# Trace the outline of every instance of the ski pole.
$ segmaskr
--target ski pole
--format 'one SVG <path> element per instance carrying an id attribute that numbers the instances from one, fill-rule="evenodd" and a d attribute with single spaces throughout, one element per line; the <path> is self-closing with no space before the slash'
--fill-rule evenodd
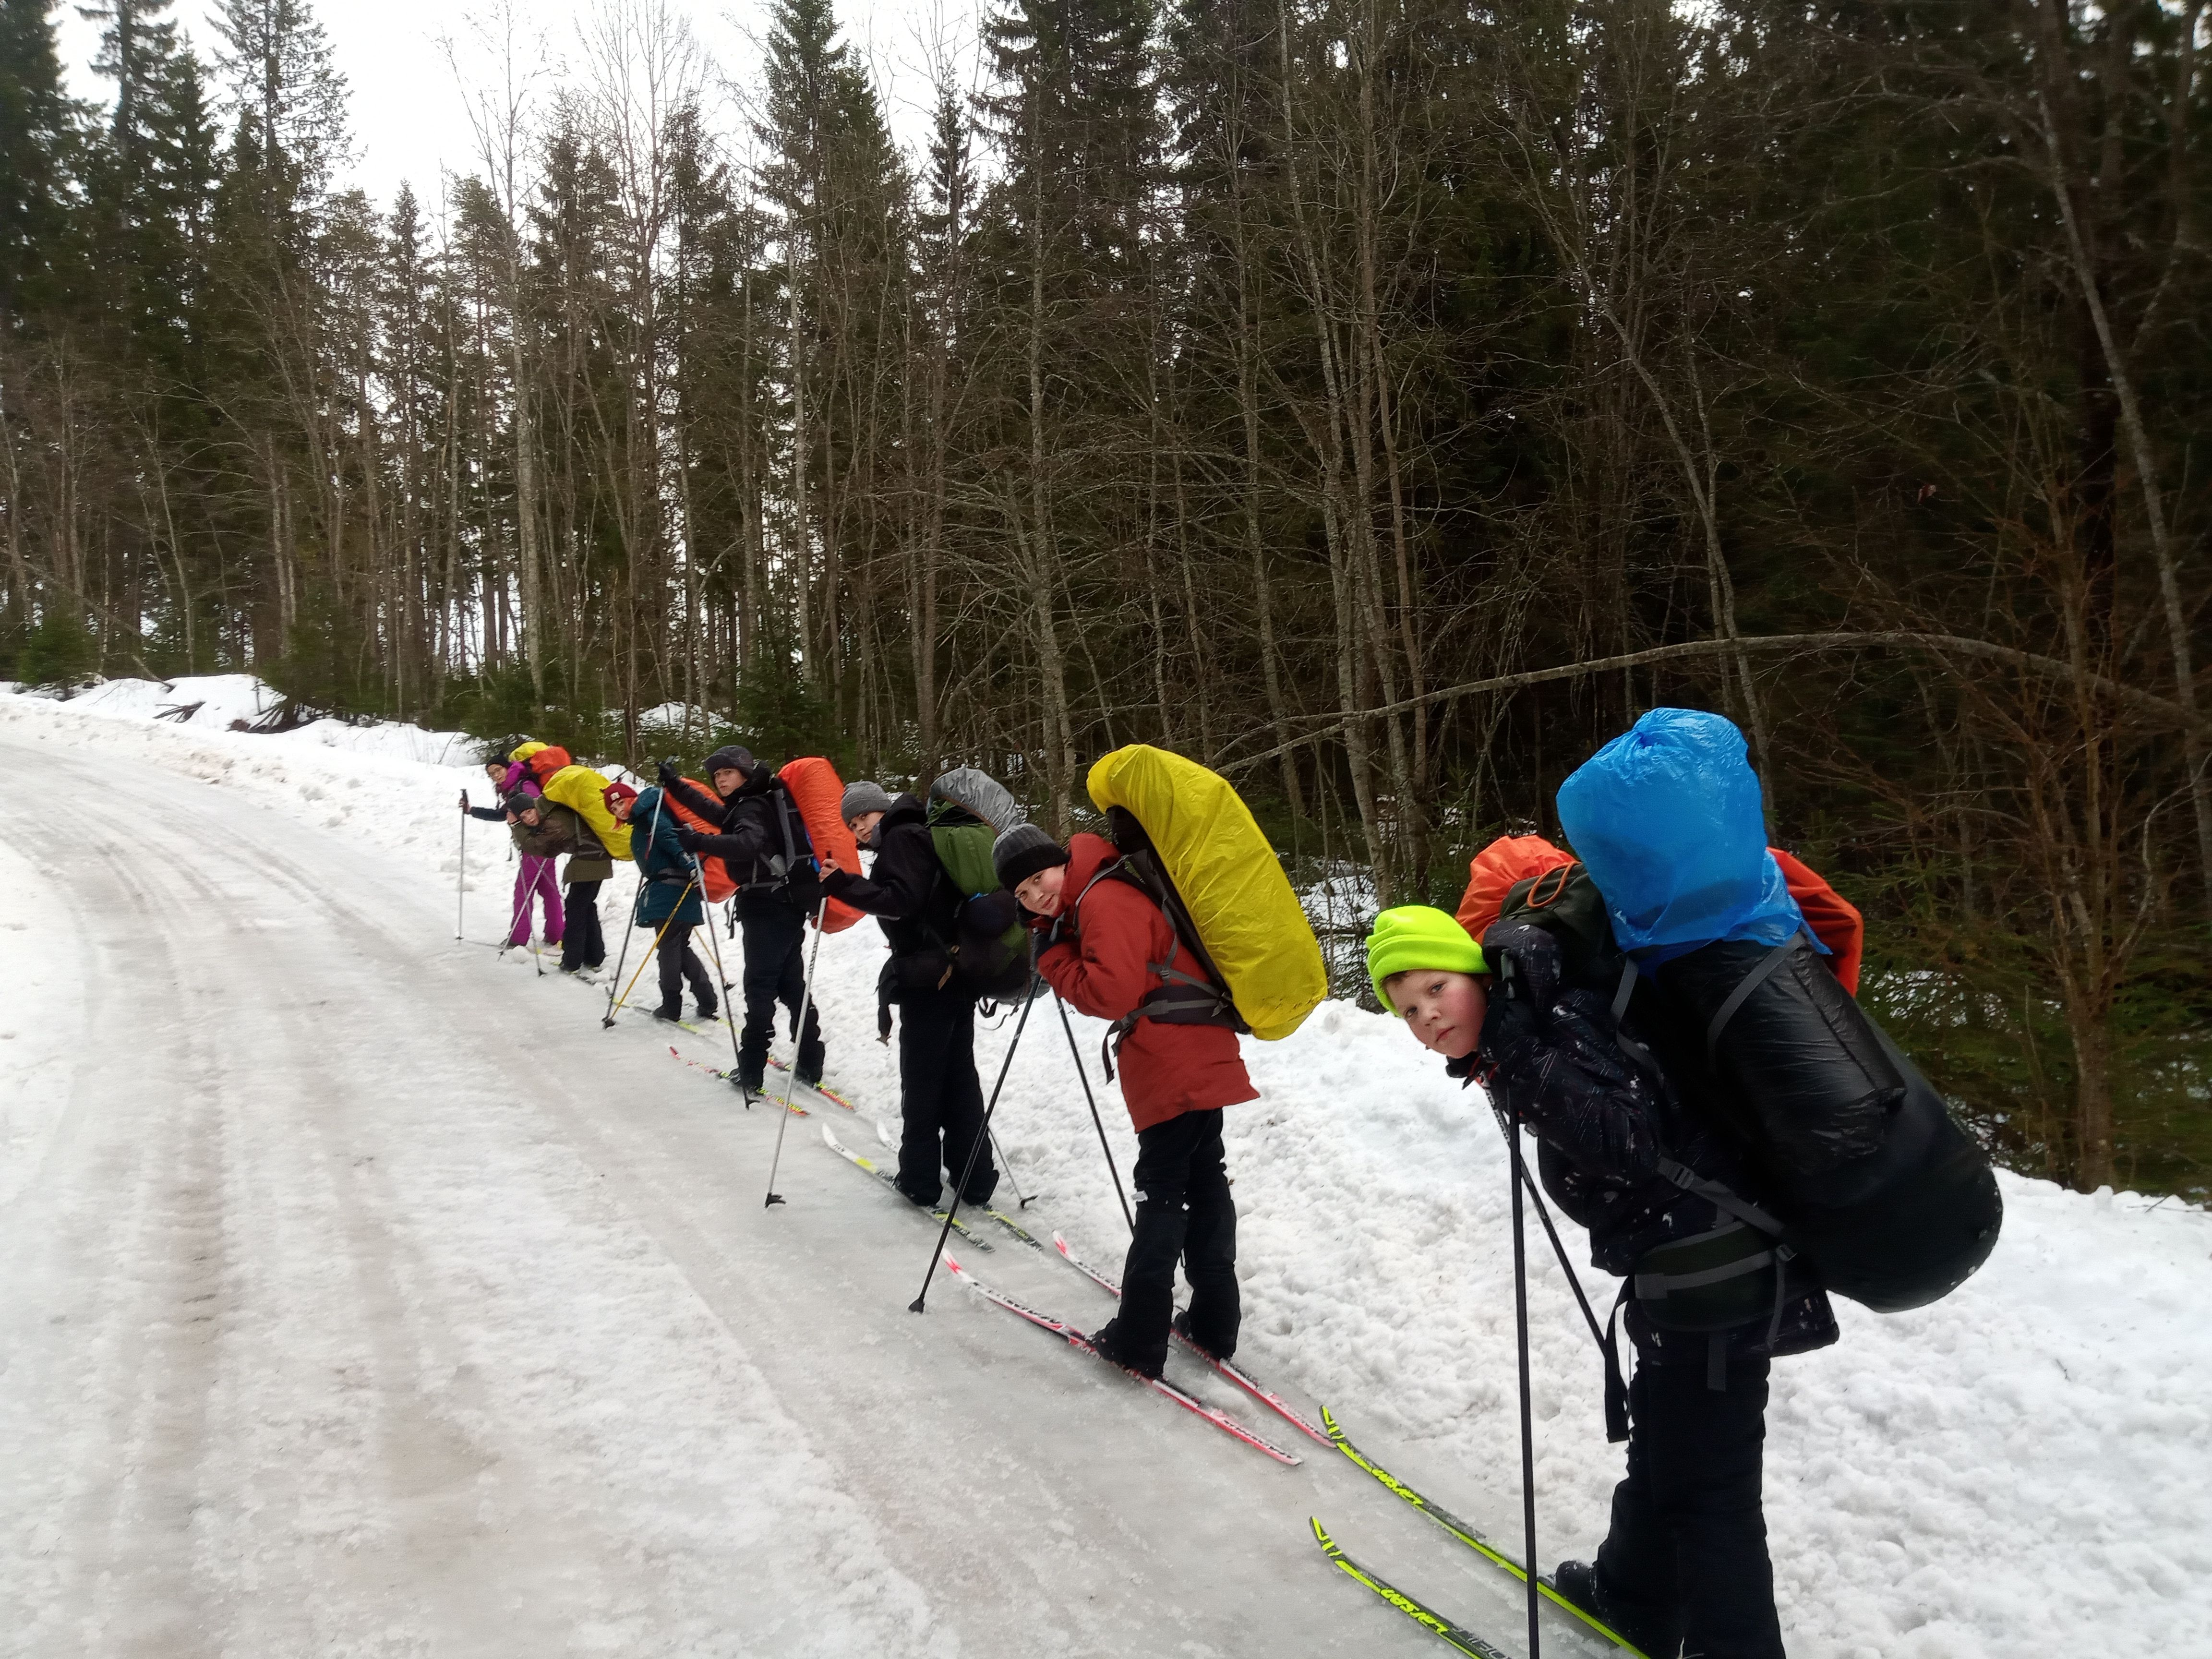
<path id="1" fill-rule="evenodd" d="M 717 979 L 720 981 L 724 994 L 723 1015 L 730 1028 L 733 1060 L 732 1081 L 736 1081 L 737 1069 L 742 1063 L 738 1045 L 738 1024 L 728 1005 L 729 982 L 726 979 L 720 949 L 719 936 L 709 911 L 705 928 L 708 935 L 714 962 Z M 697 854 L 693 854 L 692 860 L 695 879 L 704 899 L 705 889 L 702 863 Z M 749 1092 L 744 1100 L 747 1109 L 750 1108 L 750 1099 Z"/>
<path id="2" fill-rule="evenodd" d="M 617 1005 L 615 988 L 620 982 L 631 931 L 635 927 L 646 879 L 643 866 L 640 860 L 638 884 L 633 897 L 630 924 L 625 927 L 615 974 L 610 982 L 609 1003 L 602 1022 L 603 1029 L 612 1027 Z M 648 850 L 657 830 L 659 811 L 665 791 L 657 793 L 653 817 L 649 825 L 647 840 Z"/>
<path id="3" fill-rule="evenodd" d="M 641 960 L 640 968 L 632 974 L 629 983 L 623 988 L 620 997 L 614 1004 L 613 1011 L 603 1020 L 603 1026 L 611 1027 L 614 1024 L 613 1012 L 626 1004 L 628 996 L 660 946 L 664 937 L 675 919 L 676 910 L 672 910 L 671 914 L 656 932 L 653 942 Z M 689 880 L 677 901 L 677 909 L 680 909 L 691 888 Z"/>
<path id="4" fill-rule="evenodd" d="M 1537 1557 L 1528 1323 L 1527 1296 L 1523 1194 L 1524 1165 L 1516 1124 L 1510 1134 L 1511 1203 L 1520 1416 L 1528 1652 L 1531 1659 L 1540 1659 L 1539 1610 L 1541 1604 L 1540 1570 Z"/>
<path id="5" fill-rule="evenodd" d="M 795 1088 L 798 1068 L 798 1054 L 795 1050 L 791 1069 L 787 1074 L 786 1095 L 779 1121 L 779 1127 L 763 1208 L 786 1202 L 775 1189 L 775 1178 L 780 1164 L 781 1150 L 789 1120 L 792 1095 Z M 815 937 L 808 953 L 808 959 L 802 982 L 802 997 L 798 1020 L 799 1031 L 803 1035 L 811 1006 L 811 992 L 823 933 L 823 907 L 818 905 L 811 918 L 815 926 Z"/>
<path id="6" fill-rule="evenodd" d="M 462 939 L 464 929 L 466 825 L 469 820 L 469 793 L 464 788 L 459 793 L 461 812 L 459 856 L 457 860 L 456 927 L 455 940 Z"/>
<path id="7" fill-rule="evenodd" d="M 1606 1346 L 1604 1333 L 1568 1256 L 1534 1177 L 1523 1159 L 1515 1160 L 1522 1181 L 1588 1325 L 1594 1340 L 1602 1350 Z M 1518 1144 L 1511 1121 L 1502 1112 L 1497 1113 L 1498 1121 L 1509 1143 Z"/>
<path id="8" fill-rule="evenodd" d="M 1022 1194 L 1018 1179 L 995 1137 L 995 1133 L 987 1130 L 998 1166 L 1006 1176 L 1017 1198 L 1018 1208 L 1024 1210 L 1032 1199 Z"/>
<path id="9" fill-rule="evenodd" d="M 1065 1003 L 1055 990 L 1055 1000 L 1074 1062 L 1097 1133 L 1101 1146 L 1128 1226 L 1133 1236 L 1133 1218 L 1103 1126 L 1103 1122 L 1089 1082 L 1079 1048 L 1075 1040 Z"/>
<path id="10" fill-rule="evenodd" d="M 937 1265 L 943 1255 L 965 1189 L 989 1133 L 990 1123 L 1026 1024 L 1036 987 L 1034 939 L 1031 939 L 1030 994 L 1024 997 L 1018 1025 L 1005 1055 L 984 1115 L 982 1132 L 974 1138 L 965 1167 L 957 1181 L 920 1293 L 908 1308 L 912 1313 L 926 1312 L 926 1297 Z"/>
<path id="11" fill-rule="evenodd" d="M 519 942 L 513 939 L 513 933 L 522 922 L 528 908 L 535 900 L 535 889 L 519 890 L 517 902 L 511 912 L 509 929 L 497 952 L 501 958 Z M 533 941 L 535 931 L 533 927 L 532 935 Z"/>

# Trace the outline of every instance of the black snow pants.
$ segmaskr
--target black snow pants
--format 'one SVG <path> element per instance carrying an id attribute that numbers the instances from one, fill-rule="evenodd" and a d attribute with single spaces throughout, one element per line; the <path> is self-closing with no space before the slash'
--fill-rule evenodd
<path id="1" fill-rule="evenodd" d="M 1687 1659 L 1784 1659 L 1762 1507 L 1762 1452 L 1770 1362 L 1761 1358 L 1728 1364 L 1723 1391 L 1711 1389 L 1704 1364 L 1638 1364 L 1630 1386 L 1632 1425 L 1626 1477 L 1613 1492 L 1610 1532 L 1595 1561 L 1600 1591 L 1629 1636 L 1654 1657 L 1681 1651 Z"/>
<path id="2" fill-rule="evenodd" d="M 603 966 L 606 951 L 598 908 L 600 881 L 573 882 L 563 888 L 563 931 L 561 966 L 565 971 Z"/>
<path id="3" fill-rule="evenodd" d="M 1127 1362 L 1156 1373 L 1165 1357 L 1173 1310 L 1176 1271 L 1179 1261 L 1193 1291 L 1188 1328 L 1191 1340 L 1221 1358 L 1234 1354 L 1240 1322 L 1240 1299 L 1235 1269 L 1236 1215 L 1225 1170 L 1221 1109 L 1189 1112 L 1139 1131 L 1139 1152 L 1133 1176 L 1136 1200 L 1133 1237 L 1124 1265 L 1122 1304 L 1115 1325 L 1116 1346 Z"/>
<path id="4" fill-rule="evenodd" d="M 984 1130 L 984 1103 L 974 1054 L 975 1008 L 973 996 L 961 990 L 916 989 L 901 994 L 899 1033 L 902 1129 L 896 1185 L 919 1204 L 935 1205 L 942 1193 L 941 1167 L 957 1183 L 973 1155 L 975 1165 L 961 1195 L 963 1204 L 979 1206 L 989 1201 L 999 1178 Z"/>
<path id="5" fill-rule="evenodd" d="M 661 998 L 659 1012 L 670 1019 L 681 1017 L 683 989 L 687 980 L 697 1001 L 700 1017 L 711 1019 L 720 1008 L 720 996 L 714 980 L 690 943 L 693 929 L 672 923 L 661 935 L 658 953 L 658 969 Z"/>
<path id="6" fill-rule="evenodd" d="M 780 1001 L 797 1020 L 804 994 L 805 932 L 804 915 L 778 896 L 764 896 L 739 901 L 739 917 L 744 951 L 742 988 L 745 1012 L 738 1056 L 738 1083 L 757 1091 L 760 1087 L 774 1034 L 776 1006 Z M 825 1058 L 817 1012 L 810 1006 L 798 1046 L 797 1069 L 801 1079 L 820 1081 Z"/>

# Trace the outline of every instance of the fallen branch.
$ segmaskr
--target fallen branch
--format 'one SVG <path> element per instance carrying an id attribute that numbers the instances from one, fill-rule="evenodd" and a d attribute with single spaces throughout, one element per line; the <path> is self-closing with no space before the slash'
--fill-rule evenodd
<path id="1" fill-rule="evenodd" d="M 1327 722 L 1289 742 L 1252 755 L 1218 763 L 1219 770 L 1232 771 L 1271 759 L 1340 732 L 1354 721 L 1402 713 L 1424 705 L 1668 661 L 1730 654 L 1739 651 L 1815 653 L 1840 650 L 1905 647 L 1998 662 L 2055 678 L 2073 678 L 2077 670 L 2063 660 L 1964 636 L 1908 630 L 1826 632 L 1716 639 L 1674 643 L 1620 655 L 1499 676 L 1442 689 L 1348 715 L 1291 716 L 1291 720 L 1316 720 Z M 2185 730 L 2212 733 L 2212 720 L 2171 700 L 2091 672 L 2081 676 L 2103 694 Z"/>

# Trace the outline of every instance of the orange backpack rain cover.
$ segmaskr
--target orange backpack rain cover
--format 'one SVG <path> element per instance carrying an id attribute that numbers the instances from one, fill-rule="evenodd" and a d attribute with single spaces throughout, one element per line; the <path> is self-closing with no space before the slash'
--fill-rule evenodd
<path id="1" fill-rule="evenodd" d="M 1455 917 L 1477 943 L 1498 918 L 1509 890 L 1516 884 L 1553 869 L 1572 866 L 1576 861 L 1572 854 L 1540 836 L 1500 837 L 1484 848 L 1471 862 L 1471 879 L 1458 908 Z"/>
<path id="2" fill-rule="evenodd" d="M 840 867 L 858 873 L 861 868 L 857 842 L 840 815 L 844 786 L 830 761 L 809 756 L 787 762 L 777 774 L 798 808 L 817 854 L 834 855 Z M 841 932 L 860 920 L 863 914 L 825 895 L 822 915 L 824 932 Z"/>
<path id="3" fill-rule="evenodd" d="M 702 854 L 700 861 L 707 901 L 714 905 L 726 902 L 737 890 L 737 885 L 720 857 Z M 670 792 L 663 790 L 663 800 L 679 822 L 697 831 L 709 835 L 721 833 L 720 827 L 690 809 Z M 710 784 L 688 778 L 684 781 L 712 799 L 717 793 Z"/>
<path id="4" fill-rule="evenodd" d="M 1808 927 L 1833 954 L 1831 965 L 1837 979 L 1845 991 L 1856 998 L 1862 965 L 1864 931 L 1862 914 L 1817 873 L 1791 854 L 1771 847 L 1769 850 L 1784 875 L 1789 893 L 1797 903 Z"/>
<path id="5" fill-rule="evenodd" d="M 546 745 L 537 750 L 526 758 L 526 764 L 541 787 L 556 774 L 574 763 L 568 750 L 556 745 Z"/>
<path id="6" fill-rule="evenodd" d="M 1572 854 L 1539 836 L 1501 837 L 1483 848 L 1471 862 L 1471 877 L 1455 917 L 1477 941 L 1498 918 L 1507 893 L 1517 882 L 1577 863 Z M 1820 874 L 1787 852 L 1768 848 L 1784 877 L 1787 888 L 1814 934 L 1832 953 L 1830 965 L 1846 993 L 1856 997 L 1862 965 L 1864 929 L 1862 914 L 1846 901 Z"/>

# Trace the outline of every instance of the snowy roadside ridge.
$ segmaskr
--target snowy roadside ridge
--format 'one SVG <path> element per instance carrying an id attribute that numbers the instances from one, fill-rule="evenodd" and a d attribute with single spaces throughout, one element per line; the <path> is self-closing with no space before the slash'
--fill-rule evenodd
<path id="1" fill-rule="evenodd" d="M 1841 1304 L 1842 1343 L 1776 1365 L 1769 1421 L 1767 1511 L 1785 1633 L 1799 1659 L 1984 1659 L 2055 1646 L 2212 1654 L 2212 1218 L 2199 1207 L 2001 1175 L 2008 1212 L 2003 1242 L 1983 1273 L 1937 1307 L 1885 1319 Z M 1504 1149 L 1479 1091 L 1460 1090 L 1388 1018 L 1329 1002 L 1287 1042 L 1245 1047 L 1262 1099 L 1227 1115 L 1248 1322 L 1243 1350 L 1257 1371 L 1346 1413 L 1347 1427 L 1407 1478 L 1500 1538 L 1517 1528 L 1508 1193 Z M 449 888 L 455 876 L 457 789 L 479 787 L 481 770 L 112 714 L 0 694 L 0 724 L 25 738 L 70 744 L 224 789 L 404 860 Z M 1531 1290 L 1543 1555 L 1588 1555 L 1601 1535 L 1620 1453 L 1604 1443 L 1599 1369 L 1557 1266 L 1536 1241 Z M 994 1125 L 1024 1188 L 1087 1256 L 1113 1261 L 1126 1234 L 1056 1021 L 1031 1022 Z M 834 1079 L 875 1115 L 896 1111 L 896 1057 L 873 1042 L 877 931 L 860 927 L 823 942 L 820 988 Z M 505 835 L 471 824 L 469 886 L 504 894 Z M 1125 1176 L 1135 1146 L 1109 1088 L 1100 1097 Z M 1012 1024 L 979 1031 L 978 1060 L 988 1073 L 1004 1052 Z M 1098 1024 L 1078 1021 L 1077 1047 L 1095 1066 Z M 471 897 L 471 935 L 497 927 L 489 904 Z M 1582 1267 L 1595 1298 L 1612 1282 Z"/>

